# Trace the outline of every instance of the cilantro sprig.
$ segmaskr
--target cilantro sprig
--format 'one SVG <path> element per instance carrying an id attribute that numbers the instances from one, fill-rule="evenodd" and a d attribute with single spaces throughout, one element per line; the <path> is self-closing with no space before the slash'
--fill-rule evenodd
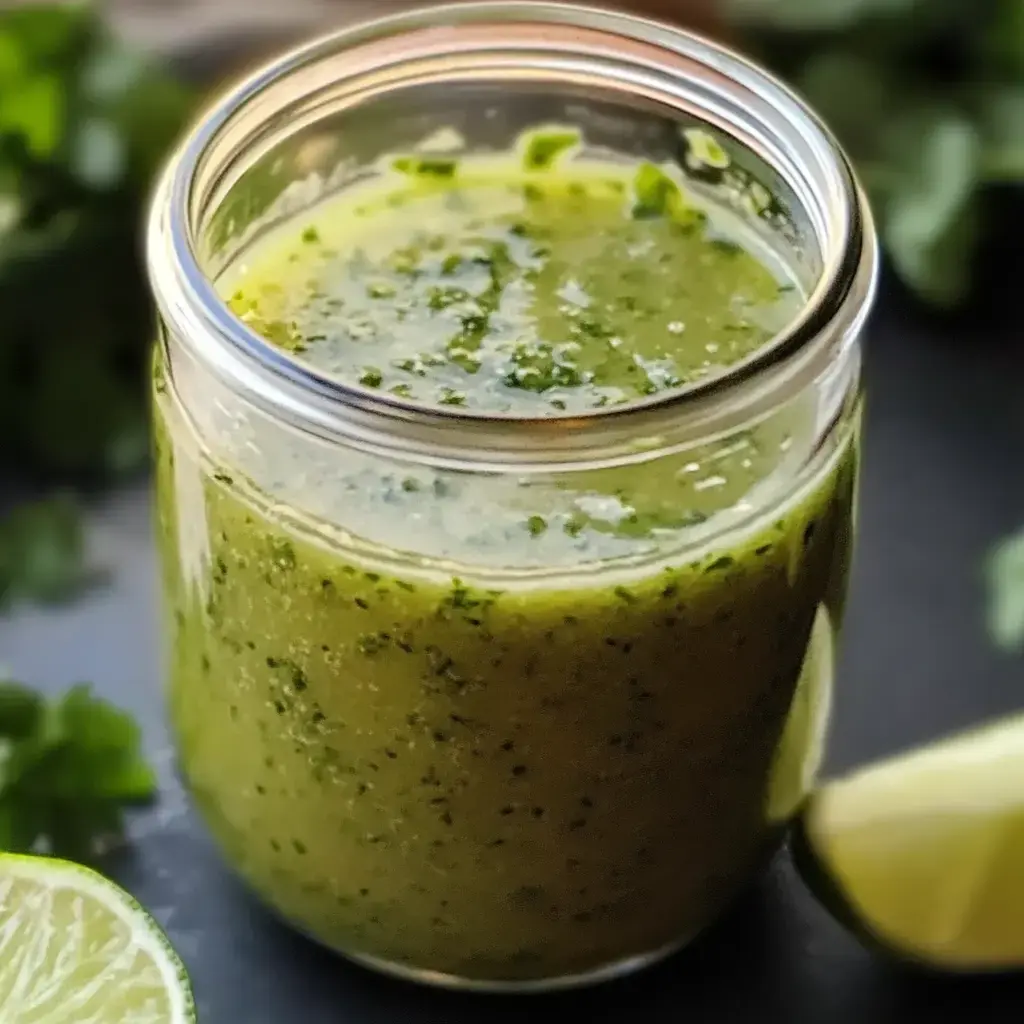
<path id="1" fill-rule="evenodd" d="M 853 158 L 875 207 L 884 246 L 897 273 L 922 300 L 936 307 L 955 307 L 970 295 L 977 250 L 995 230 L 1000 208 L 984 201 L 997 186 L 1024 185 L 1024 4 L 1016 0 L 769 0 L 721 0 L 747 45 L 802 91 L 832 126 Z"/>
<path id="2" fill-rule="evenodd" d="M 156 776 L 142 754 L 139 728 L 129 715 L 94 695 L 87 684 L 75 686 L 59 699 L 49 700 L 34 690 L 12 681 L 0 681 L 0 850 L 12 852 L 42 852 L 87 862 L 123 836 L 125 808 L 150 802 L 155 794 Z"/>
<path id="3" fill-rule="evenodd" d="M 152 312 L 144 277 L 139 242 L 139 224 L 154 173 L 194 105 L 192 92 L 160 68 L 116 40 L 89 4 L 38 4 L 7 6 L 0 13 L 0 345 L 0 467 L 18 464 L 36 473 L 107 478 L 136 470 L 149 456 L 143 367 L 152 332 Z"/>
<path id="4" fill-rule="evenodd" d="M 114 479 L 144 466 L 149 452 L 144 366 L 154 325 L 139 246 L 139 227 L 153 175 L 195 104 L 192 90 L 112 36 L 99 14 L 85 3 L 37 3 L 0 9 L 0 473 L 21 470 L 34 477 L 63 483 Z M 0 609 L 22 599 L 49 601 L 73 597 L 92 579 L 84 562 L 82 532 L 77 505 L 70 497 L 58 497 L 0 507 Z"/>

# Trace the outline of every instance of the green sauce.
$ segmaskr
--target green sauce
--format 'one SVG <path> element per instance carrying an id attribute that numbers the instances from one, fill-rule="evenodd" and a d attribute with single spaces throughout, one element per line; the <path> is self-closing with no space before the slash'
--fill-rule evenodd
<path id="1" fill-rule="evenodd" d="M 527 416 L 575 414 L 672 390 L 750 355 L 791 318 L 803 299 L 792 282 L 779 279 L 731 238 L 709 214 L 684 205 L 677 185 L 651 164 L 632 174 L 600 165 L 530 175 L 505 165 L 454 167 L 445 177 L 418 169 L 408 182 L 393 183 L 327 204 L 305 230 L 280 233 L 237 266 L 224 282 L 232 310 L 260 334 L 336 377 L 422 403 Z"/>
<path id="2" fill-rule="evenodd" d="M 613 469 L 529 481 L 437 472 L 356 455 L 327 454 L 323 464 L 290 465 L 287 449 L 269 447 L 232 470 L 208 465 L 169 400 L 158 367 L 157 390 L 159 500 L 173 649 L 171 703 L 183 765 L 201 808 L 234 865 L 283 914 L 336 949 L 485 981 L 554 978 L 592 970 L 696 934 L 721 908 L 777 842 L 781 820 L 800 796 L 778 782 L 819 738 L 802 727 L 787 731 L 787 751 L 777 754 L 791 706 L 831 683 L 831 660 L 810 642 L 838 624 L 845 585 L 855 464 L 851 439 L 768 519 L 685 556 L 670 555 L 702 530 L 731 520 L 746 495 L 783 466 L 800 422 L 762 428 L 704 451 Z M 525 170 L 509 161 L 460 167 L 444 158 L 406 161 L 397 178 L 330 200 L 302 223 L 288 224 L 252 249 L 221 283 L 233 310 L 271 341 L 351 385 L 392 393 L 403 400 L 530 417 L 571 415 L 672 390 L 750 354 L 794 313 L 802 300 L 792 283 L 732 232 L 716 211 L 697 211 L 657 169 L 551 164 L 573 141 L 523 151 Z M 290 477 L 302 513 L 286 514 L 264 495 Z"/>

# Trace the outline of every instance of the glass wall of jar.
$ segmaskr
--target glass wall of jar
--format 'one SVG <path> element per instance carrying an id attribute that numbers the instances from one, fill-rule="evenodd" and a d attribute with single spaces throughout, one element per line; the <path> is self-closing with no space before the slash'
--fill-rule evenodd
<path id="1" fill-rule="evenodd" d="M 154 373 L 159 520 L 166 594 L 170 711 L 189 788 L 230 864 L 288 921 L 330 947 L 369 965 L 434 984 L 516 990 L 578 984 L 635 969 L 681 946 L 713 920 L 772 852 L 820 761 L 851 547 L 858 444 L 860 336 L 874 288 L 877 252 L 865 201 L 831 136 L 791 92 L 739 56 L 677 29 L 615 13 L 548 3 L 483 3 L 422 10 L 344 30 L 284 56 L 220 98 L 174 155 L 155 197 L 148 239 L 151 278 L 162 317 Z M 658 169 L 655 184 L 739 235 L 793 297 L 785 322 L 752 353 L 727 365 L 708 357 L 689 378 L 626 403 L 540 415 L 424 403 L 405 390 L 340 375 L 230 306 L 224 285 L 273 228 L 319 223 L 328 203 L 415 167 L 443 178 L 476 160 L 525 159 L 522 140 L 553 137 L 574 141 L 563 165 Z M 627 280 L 613 245 L 594 235 L 607 281 Z M 356 330 L 342 310 L 331 329 Z"/>

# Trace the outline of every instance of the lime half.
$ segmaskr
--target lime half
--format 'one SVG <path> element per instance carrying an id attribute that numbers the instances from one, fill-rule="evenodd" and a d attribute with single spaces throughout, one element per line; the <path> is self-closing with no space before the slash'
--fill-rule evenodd
<path id="1" fill-rule="evenodd" d="M 187 975 L 160 928 L 131 897 L 101 875 L 79 865 L 43 858 L 0 855 L 0 1016 L 4 1024 L 195 1024 L 195 1011 Z"/>
<path id="2" fill-rule="evenodd" d="M 1024 967 L 1024 719 L 1022 715 L 880 763 L 821 788 L 809 801 L 794 834 L 794 855 L 803 877 L 836 915 L 873 943 L 897 955 L 939 969 L 972 972 Z"/>

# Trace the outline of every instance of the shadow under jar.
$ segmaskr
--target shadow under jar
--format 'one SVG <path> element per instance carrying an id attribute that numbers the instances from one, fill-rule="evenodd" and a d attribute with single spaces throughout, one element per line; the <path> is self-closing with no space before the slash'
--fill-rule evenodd
<path id="1" fill-rule="evenodd" d="M 862 195 L 829 134 L 790 92 L 743 58 L 670 26 L 563 4 L 481 3 L 418 11 L 344 30 L 282 57 L 221 98 L 179 148 L 158 188 L 147 250 L 162 325 L 154 362 L 158 497 L 170 657 L 169 701 L 183 768 L 194 797 L 230 864 L 288 921 L 330 947 L 372 967 L 432 984 L 505 990 L 545 989 L 594 981 L 638 968 L 681 946 L 717 917 L 775 848 L 820 762 L 851 547 L 859 422 L 860 335 L 874 289 L 877 247 Z"/>

